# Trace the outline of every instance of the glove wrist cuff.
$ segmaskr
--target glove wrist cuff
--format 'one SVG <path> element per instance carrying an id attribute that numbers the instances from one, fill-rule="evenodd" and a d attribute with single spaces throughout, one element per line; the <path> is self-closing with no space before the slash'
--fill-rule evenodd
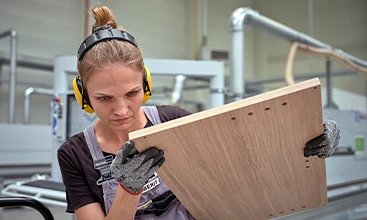
<path id="1" fill-rule="evenodd" d="M 143 188 L 139 191 L 135 193 L 132 192 L 127 189 L 120 183 L 119 182 L 120 187 L 125 190 L 125 191 L 131 195 L 135 195 L 133 196 L 139 195 L 143 192 Z"/>

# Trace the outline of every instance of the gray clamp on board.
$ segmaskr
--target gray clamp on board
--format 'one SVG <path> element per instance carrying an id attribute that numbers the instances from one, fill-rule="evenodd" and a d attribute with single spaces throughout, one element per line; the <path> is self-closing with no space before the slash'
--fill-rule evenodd
<path id="1" fill-rule="evenodd" d="M 107 156 L 103 159 L 95 161 L 94 166 L 95 169 L 99 170 L 100 174 L 101 172 L 101 176 L 97 181 L 97 185 L 101 185 L 103 183 L 101 182 L 107 181 L 114 178 L 111 176 L 110 165 L 111 164 L 113 160 L 113 156 L 112 155 L 108 155 L 110 156 Z"/>

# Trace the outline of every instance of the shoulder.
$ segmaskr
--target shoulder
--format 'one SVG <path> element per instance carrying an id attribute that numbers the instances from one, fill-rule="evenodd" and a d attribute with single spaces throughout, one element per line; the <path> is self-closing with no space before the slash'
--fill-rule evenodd
<path id="1" fill-rule="evenodd" d="M 88 148 L 83 132 L 79 132 L 71 137 L 62 144 L 59 148 L 57 152 L 58 159 L 61 167 L 66 163 L 75 163 L 76 161 L 80 161 L 80 157 L 87 156 L 89 151 Z"/>
<path id="2" fill-rule="evenodd" d="M 166 105 L 158 105 L 160 106 L 156 106 L 160 117 L 162 122 L 173 120 L 177 118 L 179 118 L 192 114 L 192 113 L 182 108 L 176 106 Z"/>
<path id="3" fill-rule="evenodd" d="M 83 132 L 79 132 L 71 137 L 67 140 L 59 147 L 58 152 L 66 152 L 76 150 L 76 147 L 77 149 L 79 145 L 80 146 L 86 145 L 85 137 Z"/>

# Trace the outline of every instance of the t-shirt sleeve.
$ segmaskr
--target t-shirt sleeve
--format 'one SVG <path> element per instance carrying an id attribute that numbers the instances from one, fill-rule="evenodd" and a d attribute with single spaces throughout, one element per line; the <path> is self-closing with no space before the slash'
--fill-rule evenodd
<path id="1" fill-rule="evenodd" d="M 80 164 L 79 160 L 72 148 L 73 142 L 65 142 L 59 149 L 57 155 L 58 160 L 66 192 L 67 205 L 66 212 L 73 213 L 77 209 L 81 207 L 91 203 L 98 202 L 98 200 L 88 186 L 88 182 Z"/>

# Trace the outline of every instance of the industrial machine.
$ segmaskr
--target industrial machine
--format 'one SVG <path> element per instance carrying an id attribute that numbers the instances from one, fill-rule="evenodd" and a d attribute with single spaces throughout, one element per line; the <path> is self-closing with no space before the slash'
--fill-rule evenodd
<path id="1" fill-rule="evenodd" d="M 56 152 L 60 145 L 70 136 L 81 131 L 96 119 L 96 115 L 84 113 L 77 104 L 73 94 L 70 90 L 70 77 L 76 75 L 76 57 L 70 56 L 59 56 L 54 59 L 54 82 L 51 117 L 52 126 L 46 125 L 42 126 L 29 124 L 0 124 L 0 138 L 7 141 L 6 147 L 10 146 L 19 151 L 24 150 L 24 154 L 18 154 L 0 149 L 0 165 L 32 163 L 32 157 L 52 165 L 51 177 L 43 179 L 29 179 L 8 184 L 1 191 L 2 195 L 15 196 L 28 196 L 50 205 L 66 206 L 66 199 L 56 156 Z M 225 93 L 224 63 L 215 61 L 145 59 L 145 64 L 150 68 L 152 76 L 157 75 L 167 75 L 176 77 L 176 82 L 173 94 L 179 95 L 183 88 L 182 83 L 186 77 L 191 77 L 208 82 L 210 104 L 207 108 L 216 107 L 225 104 L 226 96 L 235 101 L 246 97 L 246 85 L 253 84 L 261 84 L 285 79 L 263 79 L 244 82 L 244 28 L 246 24 L 256 27 L 292 42 L 296 41 L 322 48 L 332 48 L 332 47 L 287 27 L 261 15 L 256 11 L 246 8 L 241 8 L 234 11 L 231 17 L 231 24 L 230 79 L 230 91 Z M 367 116 L 366 109 L 338 108 L 328 103 L 323 110 L 324 118 L 336 120 L 341 129 L 341 138 L 339 148 L 331 158 L 326 159 L 329 205 L 318 209 L 300 213 L 290 216 L 285 216 L 279 219 L 314 219 L 327 216 L 337 219 L 333 214 L 347 211 L 348 218 L 354 219 L 366 216 L 367 208 L 361 204 L 367 204 L 367 152 L 366 148 L 367 128 Z M 364 66 L 365 62 L 339 50 L 340 55 L 346 57 L 359 65 Z M 303 76 L 305 78 L 331 76 L 331 73 Z M 24 134 L 22 139 L 17 138 L 12 131 Z M 356 102 L 366 102 L 365 97 L 360 97 Z M 40 144 L 40 140 L 46 141 L 50 144 Z M 322 98 L 330 100 L 330 95 Z M 8 117 L 13 121 L 13 113 Z M 348 94 L 345 98 L 349 98 Z"/>

